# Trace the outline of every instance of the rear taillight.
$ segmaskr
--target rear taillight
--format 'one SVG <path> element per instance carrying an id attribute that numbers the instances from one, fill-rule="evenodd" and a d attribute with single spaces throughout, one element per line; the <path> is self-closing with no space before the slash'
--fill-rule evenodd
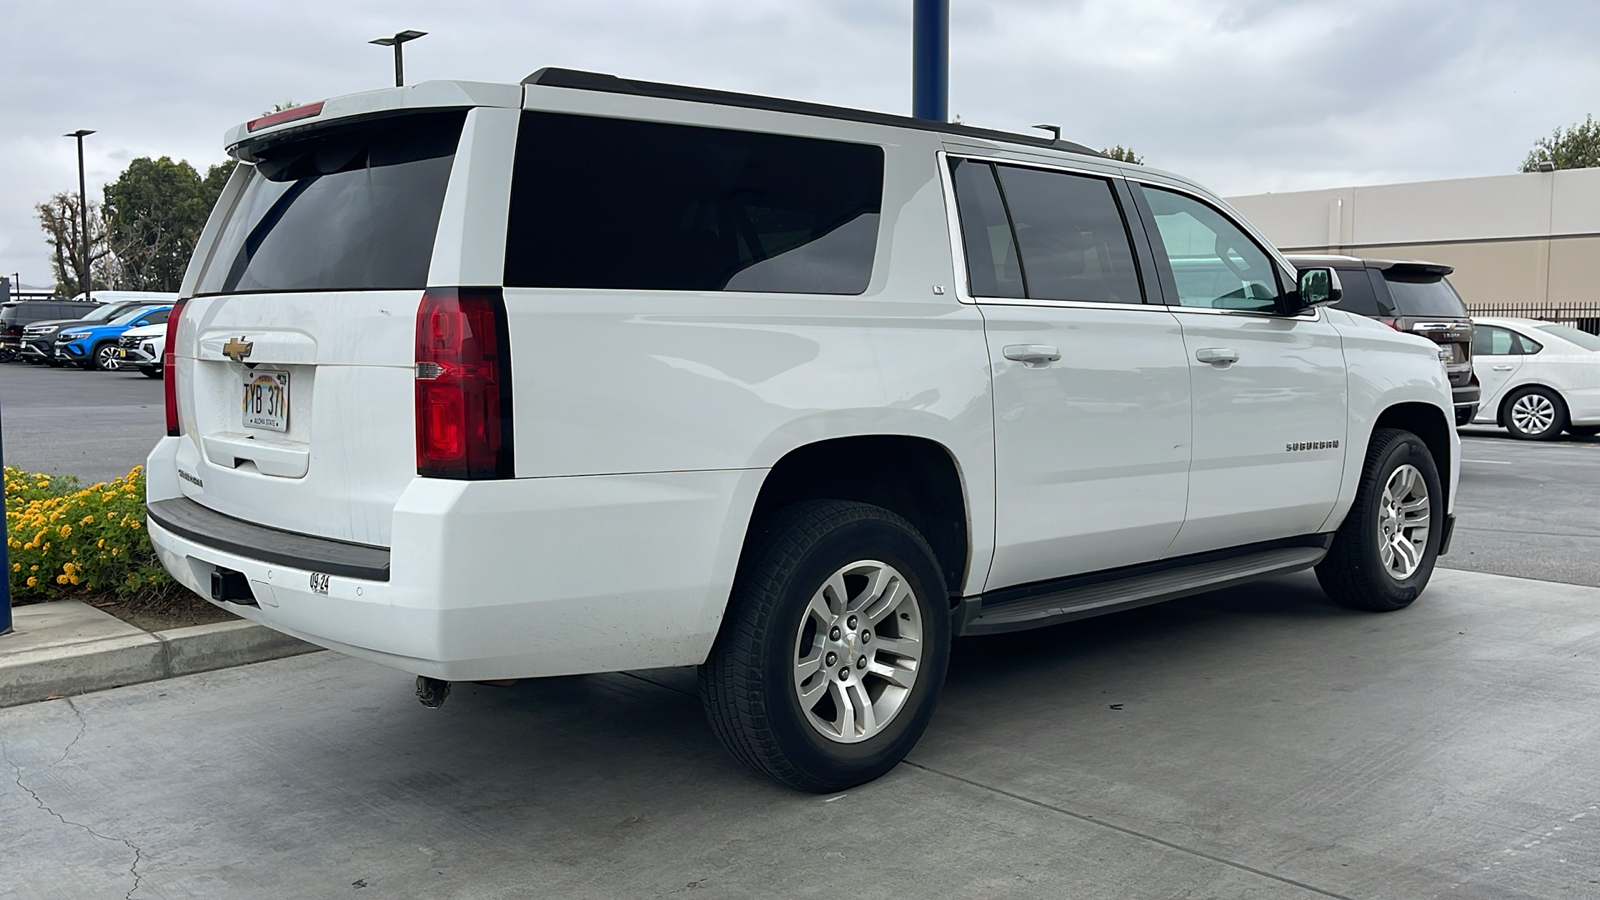
<path id="1" fill-rule="evenodd" d="M 170 437 L 182 434 L 177 399 L 177 382 L 176 349 L 178 342 L 181 317 L 187 299 L 180 299 L 174 305 L 168 317 L 167 333 L 164 343 L 162 365 L 164 401 L 167 433 Z"/>
<path id="2" fill-rule="evenodd" d="M 459 479 L 509 478 L 513 476 L 511 380 L 506 313 L 500 290 L 496 288 L 427 289 L 417 312 L 415 367 L 415 418 L 418 475 Z"/>

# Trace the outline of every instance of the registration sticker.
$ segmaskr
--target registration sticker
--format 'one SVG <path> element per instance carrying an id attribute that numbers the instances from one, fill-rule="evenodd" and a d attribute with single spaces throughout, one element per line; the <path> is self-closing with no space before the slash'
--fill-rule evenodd
<path id="1" fill-rule="evenodd" d="M 242 424 L 247 427 L 282 432 L 286 431 L 289 412 L 289 372 L 264 371 L 251 374 L 245 381 L 242 409 Z"/>

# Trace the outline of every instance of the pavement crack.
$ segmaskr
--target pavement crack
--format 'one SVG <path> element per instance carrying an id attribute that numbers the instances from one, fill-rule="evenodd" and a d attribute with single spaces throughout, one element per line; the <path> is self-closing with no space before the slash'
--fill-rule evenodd
<path id="1" fill-rule="evenodd" d="M 940 770 L 924 764 L 901 760 L 905 765 L 1052 812 L 1067 816 L 1082 822 L 1111 830 L 1182 853 L 1305 890 L 1335 900 L 1352 900 L 1352 898 L 1297 880 L 1270 872 L 1098 818 L 952 773 Z"/>
<path id="2" fill-rule="evenodd" d="M 124 900 L 131 900 L 140 887 L 142 877 L 138 870 L 143 858 L 142 849 L 127 839 L 101 834 L 85 824 L 67 819 L 48 805 L 36 791 L 23 780 L 23 768 L 12 758 L 4 741 L 0 741 L 0 755 L 13 770 L 15 784 L 32 799 L 38 808 L 67 826 L 77 828 L 100 840 L 121 844 L 133 852 L 134 857 L 128 871 L 133 878 L 133 884 L 124 896 Z M 86 729 L 86 723 L 82 714 L 68 698 L 67 704 L 79 721 L 79 731 L 68 744 L 61 756 L 46 769 L 52 768 L 65 760 L 73 747 L 83 735 Z"/>

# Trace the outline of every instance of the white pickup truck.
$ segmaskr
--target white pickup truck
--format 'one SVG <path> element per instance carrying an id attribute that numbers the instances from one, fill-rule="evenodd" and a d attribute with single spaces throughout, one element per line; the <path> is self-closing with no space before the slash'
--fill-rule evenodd
<path id="1" fill-rule="evenodd" d="M 165 348 L 168 435 L 148 459 L 149 534 L 176 579 L 237 614 L 332 649 L 416 675 L 423 702 L 439 704 L 449 683 L 697 664 L 712 727 L 740 761 L 799 790 L 829 791 L 877 777 L 903 757 L 930 723 L 954 637 L 1043 626 L 1312 567 L 1334 601 L 1370 610 L 1399 610 L 1420 595 L 1449 539 L 1459 456 L 1450 389 L 1435 344 L 1328 307 L 1341 293 L 1331 269 L 1297 270 L 1211 192 L 1178 176 L 1113 160 L 1064 141 L 767 98 L 543 68 L 518 85 L 434 82 L 331 99 L 249 121 L 226 137 L 238 166 L 197 246 Z"/>

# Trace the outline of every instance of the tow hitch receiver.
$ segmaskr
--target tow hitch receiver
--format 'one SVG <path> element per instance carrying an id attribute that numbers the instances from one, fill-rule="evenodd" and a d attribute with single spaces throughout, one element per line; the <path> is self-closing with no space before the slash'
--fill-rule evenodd
<path id="1" fill-rule="evenodd" d="M 419 675 L 416 680 L 416 696 L 423 706 L 432 709 L 441 708 L 450 693 L 451 682 L 432 678 L 427 676 Z"/>

